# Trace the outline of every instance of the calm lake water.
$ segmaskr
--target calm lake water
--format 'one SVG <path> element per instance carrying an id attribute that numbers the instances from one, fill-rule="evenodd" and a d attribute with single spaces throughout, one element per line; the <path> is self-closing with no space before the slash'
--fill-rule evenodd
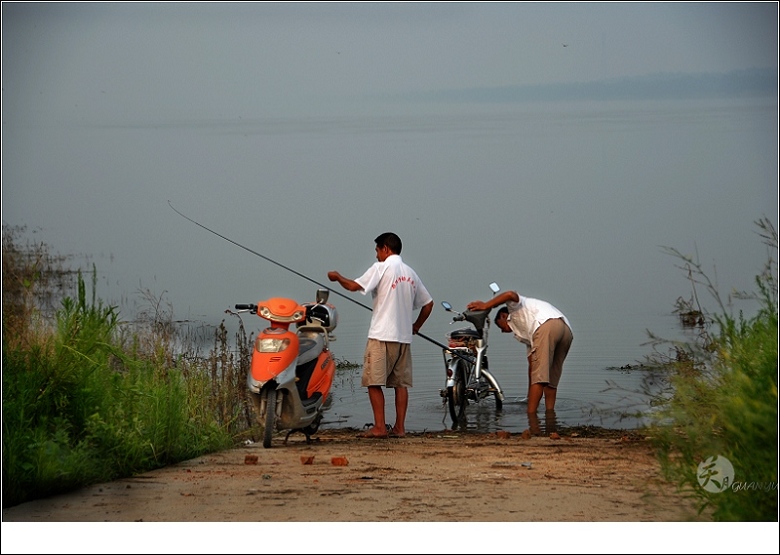
<path id="1" fill-rule="evenodd" d="M 462 309 L 469 301 L 490 296 L 489 282 L 550 302 L 565 313 L 573 325 L 574 342 L 565 365 L 556 405 L 557 424 L 632 428 L 643 424 L 649 400 L 639 393 L 647 384 L 648 372 L 635 369 L 651 352 L 649 332 L 672 341 L 689 338 L 674 311 L 677 299 L 690 300 L 694 291 L 680 260 L 662 248 L 673 248 L 701 263 L 727 305 L 732 291 L 750 290 L 768 255 L 752 223 L 764 215 L 777 222 L 777 99 L 728 100 L 528 106 L 455 116 L 385 117 L 265 126 L 249 125 L 268 150 L 286 160 L 296 158 L 296 174 L 335 189 L 321 189 L 309 199 L 322 207 L 309 222 L 325 231 L 303 240 L 291 231 L 289 243 L 275 243 L 264 235 L 239 233 L 240 225 L 216 223 L 229 236 L 322 283 L 331 268 L 356 278 L 374 261 L 373 238 L 385 229 L 398 232 L 404 242 L 403 259 L 417 270 L 437 304 L 422 333 L 442 343 L 452 320 L 439 304 L 443 299 Z M 527 428 L 525 346 L 492 326 L 489 353 L 492 371 L 504 389 L 507 401 L 500 416 L 488 406 L 469 407 L 468 429 L 521 431 Z M 414 380 L 406 426 L 410 431 L 441 430 L 451 425 L 439 391 L 445 385 L 441 348 L 417 336 L 413 342 Z M 252 291 L 249 298 L 294 290 L 296 296 L 311 299 L 316 286 L 254 256 L 245 256 L 223 241 L 198 234 L 199 244 L 220 248 L 220 257 L 242 260 L 222 292 Z M 360 428 L 373 420 L 360 368 L 339 373 L 325 426 Z M 341 315 L 332 349 L 337 357 L 361 364 L 371 312 L 334 294 L 330 297 Z M 705 311 L 717 311 L 716 303 L 702 284 L 694 290 Z M 386 392 L 386 419 L 394 420 L 393 393 Z M 339 290 L 354 300 L 370 305 L 368 297 Z M 263 281 L 246 281 L 254 271 Z M 278 168 L 280 181 L 290 170 Z M 195 234 L 188 221 L 177 222 Z"/>
<path id="2" fill-rule="evenodd" d="M 648 398 L 643 392 L 651 372 L 638 368 L 652 347 L 640 345 L 647 340 L 646 328 L 664 337 L 680 337 L 683 332 L 677 315 L 659 313 L 636 316 L 617 327 L 592 322 L 588 325 L 573 323 L 575 339 L 565 365 L 556 403 L 555 422 L 545 421 L 544 404 L 540 405 L 538 425 L 543 432 L 551 427 L 588 425 L 629 429 L 641 426 L 646 420 L 638 414 L 649 411 Z M 529 427 L 525 402 L 527 383 L 525 347 L 509 334 L 504 334 L 491 325 L 489 354 L 492 372 L 504 390 L 506 400 L 502 411 L 497 413 L 491 400 L 466 408 L 467 430 L 482 432 L 505 430 L 518 433 Z M 453 427 L 447 407 L 439 393 L 446 381 L 441 348 L 418 336 L 413 341 L 414 386 L 411 390 L 406 429 L 416 432 L 444 430 Z M 361 367 L 338 370 L 333 389 L 333 399 L 322 428 L 362 427 L 373 421 L 366 388 L 360 386 Z M 330 345 L 336 358 L 361 364 L 369 314 L 363 318 L 343 321 L 336 330 L 337 340 Z M 446 332 L 450 330 L 450 315 L 438 306 L 422 331 L 426 337 L 444 343 Z M 393 390 L 386 390 L 386 422 L 392 423 L 395 415 Z"/>
<path id="3" fill-rule="evenodd" d="M 634 428 L 647 401 L 636 393 L 644 384 L 647 372 L 621 369 L 639 364 L 650 352 L 648 331 L 673 340 L 684 334 L 673 311 L 677 298 L 691 299 L 692 287 L 679 261 L 661 248 L 672 247 L 700 261 L 726 301 L 733 290 L 751 290 L 768 256 L 752 222 L 766 215 L 777 225 L 778 117 L 776 97 L 736 99 L 504 104 L 452 107 L 439 113 L 129 123 L 118 120 L 62 123 L 14 128 L 4 166 L 4 222 L 41 228 L 36 237 L 57 252 L 92 257 L 83 268 L 98 268 L 98 297 L 120 306 L 126 319 L 139 310 L 173 312 L 173 319 L 214 330 L 232 306 L 278 295 L 313 301 L 316 285 L 194 225 L 171 210 L 168 202 L 195 220 L 249 249 L 322 283 L 331 269 L 356 278 L 375 260 L 373 237 L 394 230 L 403 240 L 402 258 L 416 270 L 437 303 L 422 332 L 443 343 L 451 318 L 439 305 L 444 299 L 457 308 L 490 295 L 489 282 L 550 302 L 566 314 L 573 326 L 574 342 L 565 366 L 556 406 L 558 424 Z M 477 406 L 468 410 L 469 429 L 523 431 L 528 425 L 523 402 L 527 389 L 524 346 L 492 327 L 489 352 L 491 368 L 508 398 L 501 415 Z M 439 392 L 445 383 L 441 348 L 417 336 L 413 344 L 414 378 L 407 424 L 409 431 L 440 430 L 450 426 Z M 361 428 L 373 419 L 359 368 L 338 374 L 325 426 Z M 340 318 L 332 351 L 338 358 L 361 364 L 371 312 L 333 294 Z M 702 285 L 695 291 L 707 310 L 715 308 L 712 299 Z M 393 395 L 387 395 L 387 421 L 394 420 Z M 365 296 L 342 291 L 358 302 L 371 304 Z M 251 334 L 264 322 L 245 322 Z"/>

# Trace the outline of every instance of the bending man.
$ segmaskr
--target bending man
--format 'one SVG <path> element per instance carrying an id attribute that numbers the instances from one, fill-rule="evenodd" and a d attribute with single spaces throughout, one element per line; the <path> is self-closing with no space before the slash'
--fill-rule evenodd
<path id="1" fill-rule="evenodd" d="M 563 364 L 573 340 L 573 335 L 569 321 L 563 313 L 551 304 L 542 300 L 519 296 L 516 291 L 507 291 L 486 302 L 474 301 L 468 304 L 468 310 L 486 310 L 505 303 L 495 316 L 495 324 L 505 333 L 514 333 L 515 338 L 527 346 L 528 373 L 529 377 L 527 413 L 536 414 L 542 397 L 544 395 L 546 412 L 554 410 L 558 385 L 562 374 Z"/>

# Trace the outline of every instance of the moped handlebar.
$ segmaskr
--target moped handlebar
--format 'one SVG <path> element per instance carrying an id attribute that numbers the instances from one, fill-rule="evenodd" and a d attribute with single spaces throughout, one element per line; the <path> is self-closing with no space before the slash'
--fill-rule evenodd
<path id="1" fill-rule="evenodd" d="M 489 314 L 491 309 L 489 309 L 482 311 L 477 311 L 467 310 L 460 312 L 454 309 L 450 303 L 446 301 L 442 301 L 442 305 L 445 311 L 453 313 L 453 321 L 469 321 L 473 323 L 474 318 L 475 319 L 485 318 Z"/>
<path id="2" fill-rule="evenodd" d="M 443 302 L 446 311 L 454 313 L 453 314 L 451 323 L 462 321 L 467 321 L 472 324 L 478 329 L 482 329 L 485 325 L 486 320 L 490 312 L 490 309 L 482 311 L 476 311 L 466 310 L 463 312 L 454 311 L 449 303 Z"/>
<path id="3" fill-rule="evenodd" d="M 257 304 L 236 304 L 235 307 L 236 310 L 248 310 L 253 313 L 256 313 L 257 308 Z"/>

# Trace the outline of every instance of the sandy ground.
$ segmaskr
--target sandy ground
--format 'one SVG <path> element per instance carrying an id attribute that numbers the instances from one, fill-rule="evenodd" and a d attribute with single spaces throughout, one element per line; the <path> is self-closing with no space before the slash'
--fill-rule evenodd
<path id="1" fill-rule="evenodd" d="M 84 488 L 76 492 L 23 504 L 3 511 L 3 523 L 14 522 L 363 522 L 683 522 L 700 520 L 690 503 L 662 480 L 648 440 L 634 433 L 616 431 L 593 434 L 562 431 L 559 437 L 530 437 L 526 434 L 481 434 L 449 432 L 410 434 L 405 438 L 357 439 L 355 430 L 321 430 L 309 445 L 302 435 L 292 435 L 285 445 L 282 434 L 268 450 L 257 443 L 206 456 L 125 479 Z"/>
<path id="2" fill-rule="evenodd" d="M 559 440 L 548 437 L 525 438 L 520 434 L 462 434 L 450 432 L 411 434 L 404 438 L 358 439 L 354 430 L 321 430 L 309 445 L 301 434 L 291 436 L 285 446 L 281 435 L 268 450 L 257 443 L 195 459 L 132 477 L 89 487 L 72 493 L 27 503 L 3 511 L 3 521 L 70 521 L 91 522 L 114 521 L 196 522 L 275 521 L 475 521 L 484 522 L 507 521 L 685 521 L 696 518 L 683 498 L 661 479 L 649 442 L 634 433 L 614 432 L 611 437 L 582 437 L 577 433 L 562 433 Z"/>
<path id="3" fill-rule="evenodd" d="M 634 432 L 585 428 L 562 430 L 557 438 L 504 433 L 482 434 L 442 431 L 410 434 L 400 439 L 357 439 L 355 429 L 321 430 L 309 445 L 302 435 L 292 435 L 286 445 L 280 435 L 269 450 L 255 443 L 134 476 L 3 510 L 2 553 L 282 553 L 523 553 L 527 552 L 628 553 L 777 553 L 777 523 L 739 530 L 696 513 L 689 500 L 662 479 L 649 440 Z"/>

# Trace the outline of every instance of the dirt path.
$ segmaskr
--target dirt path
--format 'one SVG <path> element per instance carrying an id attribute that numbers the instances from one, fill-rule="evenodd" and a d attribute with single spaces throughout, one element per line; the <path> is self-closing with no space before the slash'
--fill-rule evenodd
<path id="1" fill-rule="evenodd" d="M 256 443 L 128 478 L 86 488 L 72 493 L 27 503 L 3 511 L 4 522 L 236 522 L 261 521 L 382 522 L 517 522 L 604 522 L 685 521 L 694 519 L 694 510 L 661 479 L 648 441 L 618 432 L 612 437 L 581 437 L 576 432 L 559 438 L 461 434 L 449 432 L 416 434 L 399 439 L 369 440 L 355 438 L 355 430 L 321 430 L 315 443 L 307 445 L 302 436 L 292 436 L 285 446 L 279 438 L 269 450 Z M 312 457 L 311 464 L 303 464 L 306 457 Z"/>

